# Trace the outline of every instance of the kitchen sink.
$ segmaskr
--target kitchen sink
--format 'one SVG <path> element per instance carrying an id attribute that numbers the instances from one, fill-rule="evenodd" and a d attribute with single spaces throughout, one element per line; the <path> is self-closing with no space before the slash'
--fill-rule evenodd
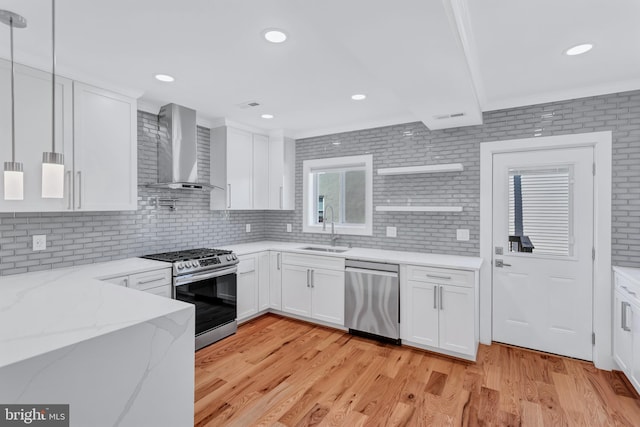
<path id="1" fill-rule="evenodd" d="M 337 253 L 342 253 L 347 251 L 348 249 L 331 248 L 321 247 L 304 247 L 300 249 L 302 250 L 306 250 L 322 252 Z"/>

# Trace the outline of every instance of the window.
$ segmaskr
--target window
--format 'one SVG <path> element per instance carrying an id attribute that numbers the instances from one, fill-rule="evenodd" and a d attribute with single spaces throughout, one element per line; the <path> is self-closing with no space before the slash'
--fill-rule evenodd
<path id="1" fill-rule="evenodd" d="M 572 165 L 549 169 L 509 170 L 509 220 L 510 252 L 531 252 L 542 255 L 571 256 L 573 247 L 571 212 L 572 198 Z"/>
<path id="2" fill-rule="evenodd" d="M 327 227 L 323 230 L 324 221 L 328 224 L 333 223 L 337 234 L 366 235 L 372 235 L 372 155 L 357 156 L 311 160 L 303 161 L 304 201 L 303 211 L 304 219 L 303 232 L 331 233 L 331 228 Z"/>

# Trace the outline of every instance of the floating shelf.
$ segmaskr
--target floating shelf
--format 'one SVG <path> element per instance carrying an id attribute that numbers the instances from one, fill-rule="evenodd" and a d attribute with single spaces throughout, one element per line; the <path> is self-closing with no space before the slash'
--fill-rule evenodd
<path id="1" fill-rule="evenodd" d="M 406 167 L 382 168 L 377 170 L 377 175 L 394 175 L 415 174 L 434 173 L 453 172 L 464 171 L 464 166 L 460 163 L 452 163 L 450 164 L 437 164 L 433 165 L 411 166 Z"/>
<path id="2" fill-rule="evenodd" d="M 375 209 L 378 212 L 463 212 L 463 206 L 408 206 L 376 206 Z"/>

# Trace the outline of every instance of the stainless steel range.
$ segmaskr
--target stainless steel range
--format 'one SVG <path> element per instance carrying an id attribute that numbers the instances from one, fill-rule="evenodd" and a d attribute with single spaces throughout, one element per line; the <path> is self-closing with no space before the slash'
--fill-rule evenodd
<path id="1" fill-rule="evenodd" d="M 144 258 L 173 263 L 173 281 L 172 294 L 174 299 L 194 304 L 196 312 L 195 339 L 196 350 L 204 347 L 236 332 L 237 328 L 236 316 L 237 312 L 237 267 L 238 261 L 237 257 L 232 251 L 226 250 L 201 248 L 197 249 L 146 255 Z"/>

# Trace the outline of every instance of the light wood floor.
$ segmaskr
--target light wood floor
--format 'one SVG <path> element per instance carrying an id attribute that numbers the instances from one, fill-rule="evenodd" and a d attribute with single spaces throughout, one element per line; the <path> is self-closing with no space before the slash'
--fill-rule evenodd
<path id="1" fill-rule="evenodd" d="M 438 426 L 453 425 L 545 426 L 550 425 L 602 426 L 609 425 L 640 426 L 640 399 L 620 373 L 601 371 L 588 363 L 501 345 L 481 346 L 477 363 L 465 362 L 423 351 L 379 343 L 333 330 L 273 315 L 265 315 L 240 327 L 237 334 L 196 353 L 195 424 L 199 426 L 296 426 L 319 425 L 349 426 L 372 425 Z"/>

